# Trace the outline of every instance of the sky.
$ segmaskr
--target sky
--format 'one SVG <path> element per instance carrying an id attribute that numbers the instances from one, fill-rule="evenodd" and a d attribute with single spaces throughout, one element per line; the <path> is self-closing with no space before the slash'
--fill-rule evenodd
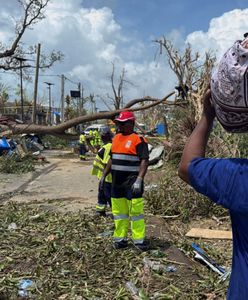
<path id="1" fill-rule="evenodd" d="M 176 79 L 169 67 L 165 56 L 158 55 L 158 45 L 153 41 L 164 36 L 171 41 L 175 47 L 182 50 L 186 44 L 190 43 L 194 51 L 199 51 L 203 56 L 206 51 L 212 50 L 218 60 L 236 39 L 242 39 L 244 33 L 248 31 L 248 0 L 114 0 L 50 0 L 45 12 L 46 18 L 35 25 L 32 30 L 27 30 L 24 35 L 23 40 L 24 45 L 35 45 L 40 42 L 42 54 L 48 53 L 52 50 L 60 50 L 64 55 L 64 60 L 42 73 L 39 79 L 39 98 L 42 103 L 47 104 L 48 92 L 45 80 L 54 83 L 52 87 L 52 98 L 56 106 L 59 106 L 61 85 L 60 77 L 63 73 L 68 79 L 65 83 L 65 94 L 69 94 L 70 90 L 75 90 L 79 82 L 84 86 L 84 95 L 95 94 L 96 105 L 99 110 L 107 109 L 102 99 L 108 100 L 108 95 L 112 95 L 110 76 L 114 62 L 117 81 L 123 67 L 125 71 L 125 78 L 128 82 L 124 86 L 124 98 L 126 102 L 132 99 L 147 96 L 161 98 L 174 89 L 177 84 Z M 21 15 L 21 11 L 17 0 L 0 0 L 1 5 L 0 14 L 0 42 L 8 45 L 14 37 L 14 21 L 18 21 Z M 10 86 L 10 94 L 14 90 L 19 78 L 12 74 L 0 73 L 0 81 Z M 33 83 L 24 82 L 24 87 L 32 98 Z"/>

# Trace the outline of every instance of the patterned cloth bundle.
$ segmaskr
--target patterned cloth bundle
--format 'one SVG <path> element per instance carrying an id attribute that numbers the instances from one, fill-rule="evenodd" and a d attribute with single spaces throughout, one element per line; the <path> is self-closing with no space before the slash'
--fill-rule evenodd
<path id="1" fill-rule="evenodd" d="M 242 41 L 236 41 L 232 47 L 224 54 L 211 78 L 211 94 L 213 105 L 214 103 L 217 118 L 225 130 L 232 132 L 248 132 L 248 38 L 246 38 Z"/>

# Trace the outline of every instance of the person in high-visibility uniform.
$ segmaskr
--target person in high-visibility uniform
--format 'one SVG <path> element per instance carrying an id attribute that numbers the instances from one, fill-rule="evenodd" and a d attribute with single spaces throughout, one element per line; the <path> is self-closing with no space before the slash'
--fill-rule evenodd
<path id="1" fill-rule="evenodd" d="M 91 173 L 91 175 L 95 175 L 100 179 L 101 179 L 104 169 L 106 166 L 110 158 L 110 153 L 112 142 L 112 133 L 109 131 L 104 131 L 101 135 L 101 139 L 103 143 L 103 145 L 99 151 L 98 152 L 93 163 L 93 167 Z M 111 208 L 111 188 L 112 178 L 111 174 L 108 174 L 105 179 L 105 182 L 104 187 L 102 190 L 99 185 L 98 188 L 98 202 L 96 206 L 96 211 L 97 215 L 104 216 L 106 216 L 106 209 L 108 204 Z"/>
<path id="2" fill-rule="evenodd" d="M 98 130 L 96 128 L 93 132 L 94 139 L 93 137 L 94 145 L 94 146 L 97 150 L 98 149 L 100 148 L 102 143 L 101 140 L 101 136 Z"/>
<path id="3" fill-rule="evenodd" d="M 79 154 L 80 160 L 86 160 L 86 154 L 87 150 L 86 145 L 86 138 L 84 133 L 83 131 L 80 135 L 79 139 L 80 155 Z"/>
<path id="4" fill-rule="evenodd" d="M 94 146 L 94 137 L 93 130 L 90 130 L 89 133 L 90 144 L 93 148 Z"/>
<path id="5" fill-rule="evenodd" d="M 147 141 L 145 139 L 134 132 L 135 117 L 133 113 L 128 111 L 122 111 L 115 121 L 116 121 L 118 128 L 118 132 L 113 139 L 111 150 L 111 157 L 100 181 L 100 186 L 103 187 L 106 176 L 111 170 L 112 178 L 112 185 L 111 194 L 112 210 L 115 226 L 114 236 L 113 234 L 115 249 L 124 248 L 128 246 L 127 237 L 129 225 L 131 221 L 132 238 L 134 245 L 141 250 L 147 250 L 148 246 L 145 240 L 144 200 L 143 197 L 144 185 L 143 181 L 147 171 L 149 154 Z"/>

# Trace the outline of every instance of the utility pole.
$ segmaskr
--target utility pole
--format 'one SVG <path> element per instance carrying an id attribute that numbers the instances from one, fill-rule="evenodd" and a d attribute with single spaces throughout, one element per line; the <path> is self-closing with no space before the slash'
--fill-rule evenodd
<path id="1" fill-rule="evenodd" d="M 32 117 L 34 125 L 36 122 L 36 118 L 37 104 L 38 86 L 39 69 L 40 63 L 40 53 L 41 45 L 42 44 L 38 43 L 37 50 L 36 67 L 35 76 L 34 91 L 33 108 L 33 115 Z"/>
<path id="2" fill-rule="evenodd" d="M 49 82 L 43 82 L 48 85 L 49 95 L 49 104 L 48 117 L 48 121 L 49 125 L 52 125 L 52 114 L 51 116 L 52 111 L 51 107 L 52 103 L 51 98 L 51 86 L 54 85 L 53 83 Z"/>
<path id="3" fill-rule="evenodd" d="M 81 109 L 83 112 L 84 106 L 84 88 L 82 83 L 81 88 L 81 97 L 82 101 L 81 103 L 82 107 Z"/>
<path id="4" fill-rule="evenodd" d="M 61 121 L 63 124 L 64 120 L 64 111 L 65 113 L 64 104 L 65 100 L 64 97 L 64 93 L 65 81 L 65 77 L 63 73 L 61 76 Z"/>
<path id="5" fill-rule="evenodd" d="M 81 95 L 81 84 L 79 81 L 78 85 L 79 95 L 80 95 L 78 99 L 79 114 L 80 117 L 82 114 L 82 106 L 81 102 L 82 104 Z"/>
<path id="6" fill-rule="evenodd" d="M 26 59 L 22 57 L 14 57 L 15 59 L 19 61 L 20 65 L 20 86 L 21 102 L 21 120 L 24 121 L 24 107 L 23 90 L 23 73 L 22 75 L 23 62 L 27 61 L 29 59 Z"/>

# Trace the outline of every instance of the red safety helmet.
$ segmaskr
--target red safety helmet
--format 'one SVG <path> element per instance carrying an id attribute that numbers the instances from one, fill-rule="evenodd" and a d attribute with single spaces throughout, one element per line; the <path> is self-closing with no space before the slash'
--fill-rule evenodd
<path id="1" fill-rule="evenodd" d="M 133 112 L 129 111 L 125 111 L 121 112 L 117 118 L 114 120 L 120 122 L 125 122 L 130 120 L 133 121 L 135 120 L 135 114 L 134 116 Z"/>

